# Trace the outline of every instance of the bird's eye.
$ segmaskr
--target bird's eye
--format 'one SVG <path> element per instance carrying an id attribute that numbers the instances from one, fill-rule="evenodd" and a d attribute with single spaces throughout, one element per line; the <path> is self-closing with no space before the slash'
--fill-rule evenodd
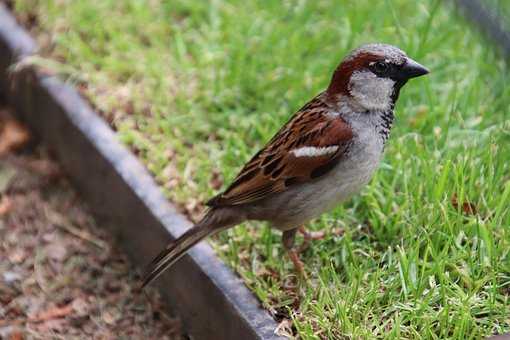
<path id="1" fill-rule="evenodd" d="M 378 61 L 374 63 L 373 62 L 372 67 L 373 71 L 375 71 L 375 73 L 380 74 L 380 75 L 385 73 L 388 71 L 389 67 L 388 63 L 382 61 Z"/>

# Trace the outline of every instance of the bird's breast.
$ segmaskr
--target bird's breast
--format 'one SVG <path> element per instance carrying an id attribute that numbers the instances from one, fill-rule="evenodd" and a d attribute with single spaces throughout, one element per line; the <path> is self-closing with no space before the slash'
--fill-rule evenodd
<path id="1" fill-rule="evenodd" d="M 340 203 L 359 193 L 370 180 L 379 164 L 383 150 L 383 146 L 380 138 L 373 134 L 373 138 L 364 138 L 364 136 L 357 136 L 363 138 L 354 141 L 347 153 L 331 172 L 316 180 L 291 189 L 278 196 L 272 204 L 275 209 L 274 214 L 277 220 L 274 225 L 283 230 L 295 227 L 296 223 L 301 224 L 313 219 L 330 210 Z"/>

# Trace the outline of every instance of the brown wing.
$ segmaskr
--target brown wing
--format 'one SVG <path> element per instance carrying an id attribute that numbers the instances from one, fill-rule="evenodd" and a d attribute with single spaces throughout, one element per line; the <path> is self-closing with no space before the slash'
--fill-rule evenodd
<path id="1" fill-rule="evenodd" d="M 342 118 L 327 115 L 329 108 L 323 101 L 320 94 L 295 114 L 287 124 L 275 135 L 271 141 L 248 162 L 225 192 L 211 199 L 207 204 L 212 207 L 217 207 L 250 203 L 261 199 L 271 194 L 281 192 L 294 185 L 312 180 L 329 172 L 337 163 L 345 152 L 353 135 L 351 128 Z M 301 149 L 301 153 L 295 153 Z M 312 150 L 317 152 L 305 152 Z"/>

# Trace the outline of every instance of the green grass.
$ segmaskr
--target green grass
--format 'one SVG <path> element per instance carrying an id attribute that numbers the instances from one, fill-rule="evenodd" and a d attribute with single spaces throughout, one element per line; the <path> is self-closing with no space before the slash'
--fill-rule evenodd
<path id="1" fill-rule="evenodd" d="M 505 0 L 485 0 L 485 5 L 495 13 L 496 13 L 502 17 L 504 24 L 506 24 L 508 30 L 509 28 L 510 30 L 510 2 Z"/>
<path id="2" fill-rule="evenodd" d="M 433 71 L 429 76 L 412 81 L 403 89 L 396 111 L 397 120 L 379 171 L 363 193 L 311 225 L 312 230 L 343 228 L 345 234 L 316 241 L 303 255 L 311 282 L 295 289 L 291 265 L 280 246 L 280 234 L 261 224 L 249 223 L 222 233 L 214 242 L 217 251 L 243 278 L 268 309 L 290 318 L 301 339 L 373 338 L 473 339 L 510 329 L 510 209 L 510 137 L 508 68 L 488 44 L 442 1 L 315 1 L 189 1 L 81 1 L 19 0 L 14 3 L 21 17 L 30 12 L 38 17 L 40 41 L 52 44 L 47 55 L 63 63 L 51 66 L 82 87 L 86 95 L 118 131 L 122 140 L 134 149 L 170 197 L 193 213 L 201 209 L 199 203 L 217 192 L 216 184 L 231 181 L 242 164 L 275 133 L 288 116 L 327 86 L 332 71 L 346 52 L 364 42 L 378 41 L 396 44 Z M 463 203 L 476 207 L 476 214 L 464 213 Z"/>

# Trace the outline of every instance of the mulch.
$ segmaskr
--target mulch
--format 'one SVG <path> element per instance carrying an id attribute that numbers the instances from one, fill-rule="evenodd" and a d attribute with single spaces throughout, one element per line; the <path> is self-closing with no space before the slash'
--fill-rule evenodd
<path id="1" fill-rule="evenodd" d="M 95 222 L 57 164 L 49 156 L 47 150 L 30 142 L 30 135 L 23 126 L 12 120 L 7 109 L 0 107 L 0 339 L 185 339 L 179 320 L 166 314 L 164 305 L 156 291 L 150 289 L 142 294 L 137 293 L 139 275 L 116 245 L 112 237 Z"/>

